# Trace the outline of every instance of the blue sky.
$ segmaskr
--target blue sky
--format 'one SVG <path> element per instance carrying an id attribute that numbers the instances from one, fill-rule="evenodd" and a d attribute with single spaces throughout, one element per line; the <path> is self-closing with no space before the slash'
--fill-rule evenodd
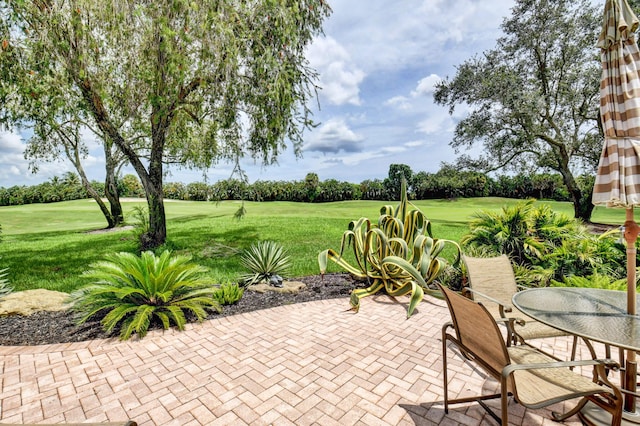
<path id="1" fill-rule="evenodd" d="M 320 111 L 313 103 L 314 119 L 321 124 L 305 135 L 303 158 L 296 159 L 290 148 L 279 157 L 279 164 L 265 168 L 248 160 L 242 164 L 251 182 L 258 180 L 301 180 L 310 172 L 316 172 L 321 180 L 334 179 L 358 183 L 366 179 L 382 179 L 387 176 L 390 163 L 408 164 L 415 171 L 436 172 L 443 161 L 452 163 L 457 156 L 449 145 L 457 116 L 450 117 L 446 108 L 435 105 L 432 98 L 434 84 L 442 78 L 455 76 L 455 67 L 467 59 L 495 46 L 495 41 L 501 34 L 500 25 L 514 4 L 514 0 L 398 0 L 332 0 L 333 15 L 324 24 L 325 36 L 315 40 L 308 50 L 308 60 L 320 74 Z M 30 173 L 23 157 L 24 141 L 19 132 L 0 132 L 0 186 L 25 185 L 35 184 L 72 170 L 71 165 L 65 162 L 42 164 L 37 175 Z M 233 170 L 230 165 L 221 164 L 204 172 L 172 168 L 165 181 L 182 182 L 202 181 L 205 174 L 209 183 L 228 178 Z M 95 141 L 87 140 L 92 152 L 85 164 L 90 179 L 104 180 L 104 160 Z M 464 108 L 458 108 L 456 115 L 464 114 Z"/>

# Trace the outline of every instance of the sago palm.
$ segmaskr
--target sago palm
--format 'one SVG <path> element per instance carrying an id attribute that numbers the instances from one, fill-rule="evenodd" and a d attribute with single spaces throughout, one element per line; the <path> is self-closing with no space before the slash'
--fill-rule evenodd
<path id="1" fill-rule="evenodd" d="M 166 330 L 173 324 L 179 329 L 183 330 L 186 320 L 185 312 L 190 312 L 200 321 L 207 317 L 206 308 L 220 310 L 219 303 L 212 298 L 216 289 L 203 274 L 207 269 L 190 262 L 190 258 L 186 256 L 172 256 L 168 250 L 156 257 L 153 252 L 147 251 L 138 256 L 125 252 L 109 255 L 106 260 L 91 265 L 92 269 L 84 274 L 87 278 L 92 279 L 92 283 L 72 293 L 73 309 L 80 314 L 78 321 L 81 323 L 96 315 L 103 315 L 101 322 L 105 331 L 110 332 L 119 327 L 121 340 L 127 340 L 134 332 L 140 337 L 145 337 L 152 319 L 157 319 Z"/>

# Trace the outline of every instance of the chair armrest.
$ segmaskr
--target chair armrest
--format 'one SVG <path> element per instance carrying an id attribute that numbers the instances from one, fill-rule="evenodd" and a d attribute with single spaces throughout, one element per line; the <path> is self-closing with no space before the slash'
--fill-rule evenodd
<path id="1" fill-rule="evenodd" d="M 478 291 L 473 289 L 469 287 L 464 287 L 462 292 L 471 292 L 474 296 L 476 295 L 498 305 L 499 307 L 501 316 L 504 317 L 504 312 L 512 312 L 512 305 L 507 305 L 490 296 Z"/>
<path id="2" fill-rule="evenodd" d="M 515 324 L 519 324 L 517 325 L 523 326 L 527 323 L 524 319 L 515 317 L 502 317 L 500 318 L 494 318 L 497 324 L 498 323 L 505 323 L 511 330 L 515 330 L 513 326 Z"/>
<path id="3" fill-rule="evenodd" d="M 509 376 L 515 371 L 522 370 L 552 368 L 557 368 L 581 366 L 605 366 L 615 371 L 619 370 L 620 366 L 617 362 L 610 359 L 594 359 L 592 360 L 564 361 L 544 363 L 522 364 L 510 364 L 504 367 L 502 371 L 502 377 L 506 379 Z"/>

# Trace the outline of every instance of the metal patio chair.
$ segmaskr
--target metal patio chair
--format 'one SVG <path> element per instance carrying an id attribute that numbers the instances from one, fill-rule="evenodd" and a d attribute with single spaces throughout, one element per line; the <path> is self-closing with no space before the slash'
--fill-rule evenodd
<path id="1" fill-rule="evenodd" d="M 553 328 L 530 318 L 513 306 L 511 302 L 513 296 L 518 290 L 512 265 L 509 259 L 505 254 L 497 257 L 480 258 L 463 256 L 463 260 L 466 267 L 468 279 L 468 286 L 464 290 L 471 293 L 473 300 L 480 301 L 495 318 L 508 319 L 505 324 L 509 331 L 507 345 L 520 343 L 535 339 L 565 336 L 569 334 Z M 577 338 L 574 335 L 570 360 L 575 360 L 577 346 Z"/>
<path id="2" fill-rule="evenodd" d="M 525 343 L 507 347 L 502 334 L 493 316 L 482 304 L 473 301 L 438 284 L 445 297 L 452 321 L 442 327 L 442 349 L 445 413 L 448 413 L 449 405 L 458 403 L 479 402 L 497 422 L 503 425 L 508 425 L 508 399 L 510 395 L 519 403 L 525 407 L 535 409 L 574 398 L 582 398 L 576 407 L 564 414 L 553 413 L 554 420 L 562 421 L 578 413 L 589 400 L 611 414 L 613 426 L 621 425 L 623 399 L 620 390 L 607 381 L 605 368 L 618 368 L 617 364 L 610 360 L 560 361 Z M 500 393 L 467 397 L 449 400 L 448 387 L 447 349 L 450 344 L 455 345 L 466 359 L 474 362 L 500 383 Z M 593 380 L 572 371 L 569 367 L 594 365 Z M 501 417 L 496 414 L 484 401 L 493 398 L 501 398 Z"/>

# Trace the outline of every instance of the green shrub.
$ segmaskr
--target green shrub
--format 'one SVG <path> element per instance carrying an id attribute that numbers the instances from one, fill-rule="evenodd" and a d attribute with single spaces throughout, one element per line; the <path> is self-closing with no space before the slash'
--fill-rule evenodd
<path id="1" fill-rule="evenodd" d="M 126 340 L 135 332 L 140 338 L 145 337 L 152 319 L 158 320 L 165 330 L 173 324 L 181 331 L 186 323 L 185 311 L 191 313 L 200 321 L 207 317 L 206 309 L 220 310 L 219 304 L 212 298 L 216 290 L 203 275 L 206 269 L 190 262 L 190 256 L 172 256 L 168 250 L 156 257 L 153 252 L 147 251 L 138 256 L 123 252 L 110 255 L 106 260 L 91 265 L 92 269 L 84 274 L 94 282 L 72 293 L 73 309 L 79 313 L 79 324 L 96 315 L 104 315 L 101 321 L 105 331 L 109 333 L 119 327 L 121 340 Z"/>
<path id="2" fill-rule="evenodd" d="M 244 201 L 243 201 L 238 209 L 234 214 L 234 216 L 233 216 L 235 220 L 239 220 L 243 219 L 246 215 L 246 210 L 245 206 Z"/>
<path id="3" fill-rule="evenodd" d="M 532 264 L 530 259 L 543 257 L 550 248 L 539 236 L 535 227 L 536 217 L 540 217 L 543 212 L 537 212 L 532 199 L 525 202 L 520 202 L 513 206 L 504 207 L 500 212 L 486 211 L 480 211 L 474 214 L 470 223 L 470 232 L 461 239 L 462 247 L 481 248 L 495 254 L 506 254 L 514 263 L 523 264 Z M 549 209 L 549 214 L 553 214 Z M 542 205 L 541 209 L 546 208 Z"/>
<path id="4" fill-rule="evenodd" d="M 627 282 L 626 278 L 616 279 L 606 275 L 596 273 L 588 277 L 573 276 L 565 277 L 563 281 L 552 280 L 551 285 L 558 287 L 568 287 L 591 288 L 597 288 L 613 290 L 626 290 L 627 286 Z"/>
<path id="5" fill-rule="evenodd" d="M 401 188 L 401 202 L 396 208 L 388 205 L 382 207 L 377 225 L 372 225 L 369 219 L 363 217 L 349 224 L 349 229 L 343 233 L 340 252 L 329 249 L 320 253 L 318 259 L 320 270 L 323 275 L 326 271 L 328 260 L 331 260 L 356 277 L 367 280 L 369 288 L 352 290 L 350 302 L 354 311 L 358 311 L 361 298 L 372 295 L 382 290 L 392 296 L 411 295 L 407 314 L 408 318 L 422 299 L 425 292 L 435 296 L 439 295 L 439 291 L 430 287 L 446 268 L 449 263 L 440 256 L 447 244 L 454 246 L 456 250 L 454 265 L 458 265 L 460 258 L 460 248 L 456 242 L 433 238 L 430 222 L 422 212 L 408 201 L 406 183 L 403 178 Z M 353 248 L 356 265 L 352 265 L 341 256 L 349 245 Z"/>
<path id="6" fill-rule="evenodd" d="M 241 288 L 238 284 L 234 283 L 226 283 L 221 285 L 214 291 L 213 298 L 221 305 L 230 305 L 238 302 L 243 296 L 244 292 L 244 288 Z"/>
<path id="7" fill-rule="evenodd" d="M 291 265 L 291 261 L 289 256 L 280 244 L 272 241 L 262 241 L 251 246 L 243 255 L 241 259 L 241 265 L 251 272 L 242 276 L 244 285 L 250 285 L 266 281 L 270 281 L 272 277 L 286 275 Z"/>
<path id="8" fill-rule="evenodd" d="M 623 245 L 616 241 L 619 232 L 612 231 L 599 235 L 591 233 L 581 222 L 565 214 L 554 212 L 547 204 L 535 205 L 532 199 L 509 207 L 505 207 L 499 212 L 481 211 L 474 214 L 470 223 L 470 231 L 460 239 L 466 253 L 482 252 L 487 256 L 505 254 L 512 260 L 518 283 L 527 286 L 548 286 L 552 280 L 561 281 L 566 277 L 575 276 L 590 276 L 596 273 L 609 275 L 614 279 L 622 278 L 626 275 L 625 250 Z"/>

